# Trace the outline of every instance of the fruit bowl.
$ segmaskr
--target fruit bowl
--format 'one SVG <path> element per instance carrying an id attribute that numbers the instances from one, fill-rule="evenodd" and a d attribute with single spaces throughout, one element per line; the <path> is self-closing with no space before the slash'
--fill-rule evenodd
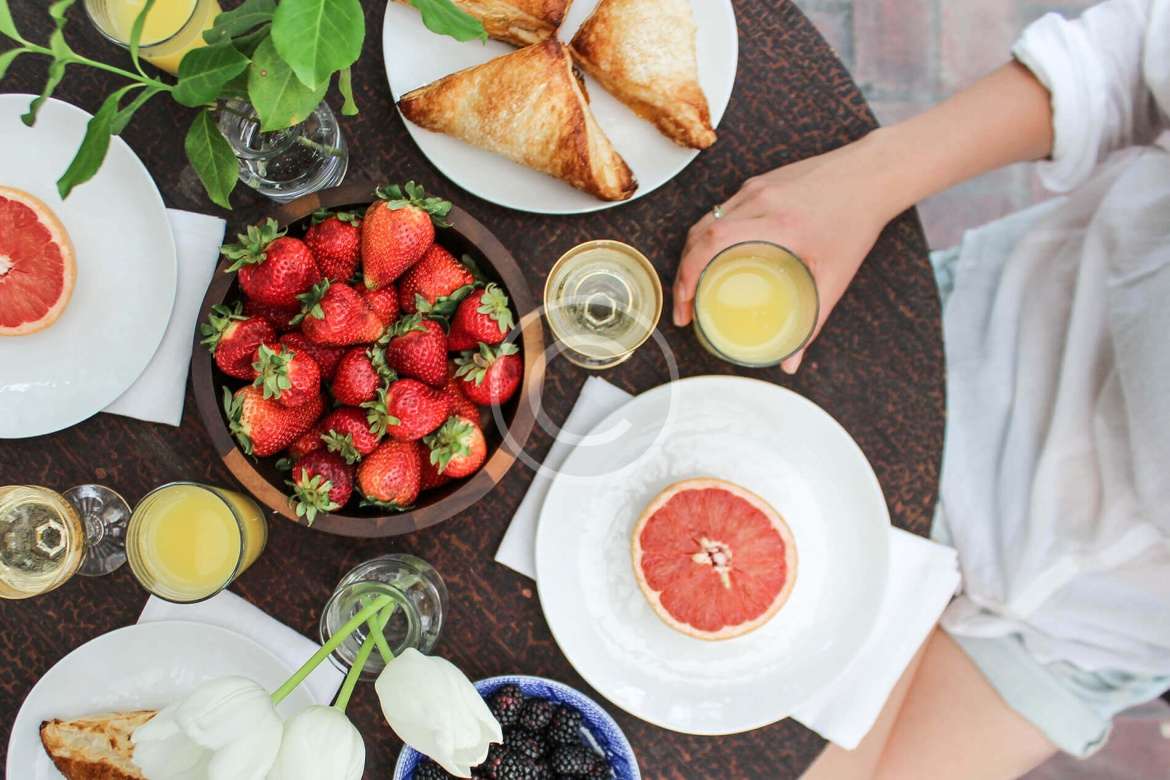
<path id="1" fill-rule="evenodd" d="M 332 513 L 318 513 L 311 527 L 328 533 L 361 538 L 394 536 L 432 526 L 462 511 L 491 491 L 512 465 L 530 435 L 540 403 L 544 374 L 544 343 L 539 311 L 523 272 L 511 254 L 487 228 L 456 205 L 447 216 L 451 226 L 440 230 L 435 240 L 457 256 L 470 255 L 486 278 L 500 286 L 510 299 L 518 323 L 509 338 L 520 348 L 524 371 L 519 389 L 510 400 L 489 412 L 484 428 L 488 451 L 485 464 L 470 477 L 426 492 L 408 510 L 396 512 L 376 507 L 355 507 L 356 501 Z M 198 411 L 216 450 L 237 481 L 260 502 L 293 522 L 307 524 L 293 506 L 286 483 L 288 475 L 277 468 L 277 456 L 260 458 L 246 455 L 232 436 L 222 405 L 224 389 L 234 390 L 245 383 L 222 374 L 196 332 L 191 366 L 192 384 Z M 296 237 L 304 232 L 312 215 L 320 209 L 348 209 L 363 211 L 374 198 L 374 185 L 351 184 L 308 195 L 278 207 L 269 215 Z M 237 274 L 226 272 L 232 260 L 225 259 L 219 264 L 203 301 L 198 322 L 207 322 L 212 307 L 242 299 Z"/>
<path id="2" fill-rule="evenodd" d="M 564 683 L 542 677 L 515 675 L 488 678 L 475 683 L 476 690 L 487 700 L 503 686 L 516 685 L 525 696 L 550 701 L 557 705 L 574 710 L 581 715 L 581 725 L 588 736 L 584 738 L 593 750 L 604 754 L 611 770 L 613 780 L 641 780 L 641 774 L 633 749 L 619 726 L 608 713 L 589 697 Z M 425 758 L 410 746 L 404 746 L 396 763 L 393 780 L 414 780 L 417 768 Z"/>

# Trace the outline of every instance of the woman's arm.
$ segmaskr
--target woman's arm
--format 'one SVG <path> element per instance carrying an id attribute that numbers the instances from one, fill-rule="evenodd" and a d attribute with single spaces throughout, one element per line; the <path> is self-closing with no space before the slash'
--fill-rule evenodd
<path id="1" fill-rule="evenodd" d="M 817 280 L 822 307 L 814 339 L 887 222 L 922 199 L 972 177 L 1010 163 L 1048 156 L 1054 144 L 1049 92 L 1023 66 L 1011 62 L 923 115 L 872 133 L 855 143 L 751 179 L 725 205 L 722 220 L 707 215 L 690 230 L 674 287 L 674 323 L 685 326 L 692 318 L 692 303 L 699 273 L 721 248 L 746 240 L 770 240 L 788 247 L 809 264 Z M 793 374 L 801 362 L 803 351 L 784 362 L 783 369 Z"/>

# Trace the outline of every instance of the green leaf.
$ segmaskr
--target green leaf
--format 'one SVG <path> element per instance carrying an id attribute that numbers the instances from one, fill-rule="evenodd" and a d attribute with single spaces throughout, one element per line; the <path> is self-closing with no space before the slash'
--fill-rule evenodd
<path id="1" fill-rule="evenodd" d="M 281 59 L 271 38 L 263 41 L 255 52 L 249 69 L 248 89 L 249 99 L 261 119 L 261 131 L 268 132 L 289 128 L 305 120 L 323 99 L 328 86 L 328 80 L 316 88 L 306 87 L 296 76 L 290 67 Z"/>
<path id="2" fill-rule="evenodd" d="M 111 131 L 113 135 L 119 135 L 125 128 L 135 113 L 147 102 L 156 95 L 166 90 L 152 87 L 145 89 L 130 103 L 125 107 L 121 109 L 115 117 L 111 125 Z"/>
<path id="3" fill-rule="evenodd" d="M 486 40 L 487 36 L 481 21 L 460 9 L 449 0 L 410 0 L 411 4 L 420 11 L 424 25 L 431 31 L 437 34 L 449 36 L 459 41 Z"/>
<path id="4" fill-rule="evenodd" d="M 231 209 L 229 198 L 238 180 L 239 170 L 235 155 L 230 144 L 220 131 L 211 112 L 205 109 L 198 113 L 187 134 L 184 145 L 187 156 L 213 202 L 226 209 Z"/>
<path id="5" fill-rule="evenodd" d="M 270 38 L 271 24 L 265 24 L 253 31 L 244 35 L 233 38 L 231 42 L 234 47 L 246 56 L 251 57 L 260 43 Z"/>
<path id="6" fill-rule="evenodd" d="M 276 50 L 304 85 L 313 89 L 327 83 L 334 72 L 349 67 L 359 58 L 365 34 L 364 14 L 359 0 L 282 0 L 273 15 L 272 37 Z"/>
<path id="7" fill-rule="evenodd" d="M 0 79 L 2 79 L 11 63 L 21 54 L 29 50 L 19 47 L 0 52 Z"/>
<path id="8" fill-rule="evenodd" d="M 44 102 L 48 99 L 64 77 L 67 62 L 55 59 L 49 64 L 48 73 L 45 85 L 40 95 L 31 102 L 28 112 L 21 116 L 22 123 L 30 127 L 34 126 L 40 109 Z"/>
<path id="9" fill-rule="evenodd" d="M 359 111 L 358 107 L 354 99 L 352 89 L 352 74 L 350 68 L 346 68 L 340 71 L 338 86 L 339 90 L 343 97 L 344 101 L 342 109 L 342 114 L 346 116 L 358 115 Z"/>
<path id="10" fill-rule="evenodd" d="M 249 60 L 228 43 L 191 50 L 181 61 L 179 72 L 179 81 L 172 94 L 176 102 L 189 107 L 196 107 L 215 101 L 225 86 L 248 68 Z"/>
<path id="11" fill-rule="evenodd" d="M 139 53 L 141 38 L 147 16 L 157 0 L 146 0 L 141 10 L 136 17 L 131 29 L 131 35 L 129 43 L 129 51 L 131 59 L 136 70 L 141 74 L 145 75 L 139 60 Z"/>
<path id="12" fill-rule="evenodd" d="M 101 167 L 107 152 L 112 131 L 111 126 L 118 112 L 121 99 L 137 85 L 130 85 L 108 96 L 98 111 L 91 118 L 87 124 L 85 135 L 73 159 L 65 172 L 57 182 L 57 189 L 62 199 L 67 198 L 74 188 L 92 178 Z"/>
<path id="13" fill-rule="evenodd" d="M 20 35 L 10 11 L 7 0 L 0 0 L 0 34 L 17 41 L 24 43 L 26 42 Z"/>
<path id="14" fill-rule="evenodd" d="M 63 27 L 65 22 L 66 13 L 77 0 L 58 0 L 49 6 L 48 13 L 52 17 L 59 27 Z"/>
<path id="15" fill-rule="evenodd" d="M 251 31 L 256 27 L 270 22 L 276 7 L 276 0 L 246 0 L 241 5 L 232 10 L 221 13 L 216 17 L 212 28 L 203 33 L 204 41 L 210 45 L 217 45 L 231 41 Z"/>

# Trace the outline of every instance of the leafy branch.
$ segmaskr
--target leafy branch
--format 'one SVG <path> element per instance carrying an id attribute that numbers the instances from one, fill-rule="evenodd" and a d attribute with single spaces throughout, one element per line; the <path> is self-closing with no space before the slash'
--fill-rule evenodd
<path id="1" fill-rule="evenodd" d="M 40 108 L 59 86 L 71 66 L 84 66 L 113 74 L 129 82 L 108 96 L 88 123 L 81 145 L 57 185 L 62 199 L 97 173 L 105 159 L 111 137 L 122 132 L 138 110 L 159 94 L 168 94 L 176 103 L 197 110 L 184 142 L 185 152 L 211 200 L 226 209 L 238 178 L 238 165 L 232 145 L 219 129 L 216 117 L 232 99 L 249 101 L 259 118 L 261 133 L 280 131 L 302 123 L 323 100 L 336 74 L 344 115 L 356 115 L 351 68 L 360 55 L 366 33 L 360 0 L 246 0 L 232 10 L 220 13 L 203 35 L 203 47 L 191 49 L 182 59 L 175 84 L 148 75 L 141 62 L 141 38 L 145 20 L 156 0 L 148 0 L 132 25 L 128 49 L 133 71 L 81 56 L 65 40 L 66 16 L 77 0 L 56 0 L 47 7 L 54 26 L 45 46 L 26 40 L 16 26 L 6 0 L 0 0 L 0 46 L 5 38 L 15 45 L 0 52 L 0 80 L 18 57 L 27 54 L 50 58 L 45 85 L 21 119 L 29 126 L 34 126 Z M 463 40 L 486 37 L 481 23 L 446 0 L 413 0 L 429 30 Z"/>

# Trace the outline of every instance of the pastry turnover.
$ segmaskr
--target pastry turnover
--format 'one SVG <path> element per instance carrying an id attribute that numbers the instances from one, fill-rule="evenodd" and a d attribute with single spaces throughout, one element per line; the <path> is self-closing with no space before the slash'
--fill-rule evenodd
<path id="1" fill-rule="evenodd" d="M 481 20 L 488 36 L 521 47 L 544 41 L 554 36 L 568 10 L 571 0 L 453 0 L 454 4 L 462 10 Z M 397 0 L 402 4 L 411 5 L 410 0 Z"/>
<path id="2" fill-rule="evenodd" d="M 43 722 L 40 728 L 41 741 L 47 753 L 60 773 L 68 780 L 145 780 L 145 777 L 131 759 L 133 748 L 131 736 L 134 730 L 148 721 L 157 713 L 153 709 L 120 713 L 100 714 L 68 721 L 54 720 Z"/>
<path id="3" fill-rule="evenodd" d="M 576 61 L 611 93 L 641 116 L 655 124 L 663 134 L 682 146 L 705 149 L 715 142 L 716 135 L 711 125 L 707 100 L 699 84 L 695 39 L 696 28 L 690 0 L 601 0 L 594 12 L 581 27 L 571 42 L 571 50 Z"/>
<path id="4" fill-rule="evenodd" d="M 606 201 L 627 200 L 638 187 L 632 172 L 595 121 L 582 83 L 576 75 L 566 47 L 554 38 L 544 43 L 534 45 L 455 73 L 404 95 L 397 105 L 407 119 L 427 129 L 445 133 L 561 179 Z"/>

